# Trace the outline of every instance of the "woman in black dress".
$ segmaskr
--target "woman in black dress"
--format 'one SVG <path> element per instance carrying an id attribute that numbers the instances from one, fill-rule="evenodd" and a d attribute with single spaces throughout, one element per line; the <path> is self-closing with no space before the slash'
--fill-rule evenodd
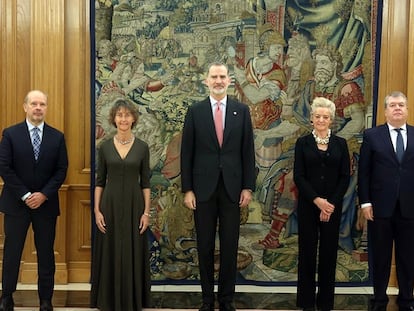
<path id="1" fill-rule="evenodd" d="M 336 107 L 333 102 L 325 98 L 318 97 L 313 100 L 311 107 L 311 122 L 313 126 L 312 133 L 298 139 L 295 146 L 294 175 L 294 180 L 298 189 L 298 224 L 299 252 L 297 298 L 297 305 L 307 311 L 315 310 L 315 304 L 318 310 L 327 311 L 333 309 L 334 301 L 335 275 L 340 221 L 342 213 L 342 202 L 350 180 L 350 158 L 346 141 L 342 138 L 332 134 L 330 127 L 334 119 Z M 318 284 L 318 291 L 316 295 L 316 283 Z M 318 277 L 316 282 L 316 272 Z"/>
<path id="2" fill-rule="evenodd" d="M 92 263 L 92 276 L 91 305 L 102 311 L 138 311 L 149 306 L 150 288 L 149 255 L 146 232 L 150 222 L 150 182 L 149 149 L 147 144 L 133 135 L 132 130 L 138 120 L 138 113 L 133 105 L 125 100 L 117 100 L 110 112 L 110 122 L 116 127 L 117 131 L 114 137 L 102 143 L 98 150 L 94 210 L 97 229 L 95 239 Z"/>

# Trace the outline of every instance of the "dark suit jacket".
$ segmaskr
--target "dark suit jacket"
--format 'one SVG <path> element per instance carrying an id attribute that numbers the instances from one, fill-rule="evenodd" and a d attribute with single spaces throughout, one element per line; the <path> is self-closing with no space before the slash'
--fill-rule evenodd
<path id="1" fill-rule="evenodd" d="M 0 146 L 0 174 L 4 182 L 4 186 L 0 198 L 0 211 L 7 214 L 16 215 L 20 215 L 30 210 L 20 198 L 28 192 L 42 192 L 47 198 L 43 205 L 36 211 L 46 215 L 56 216 L 60 213 L 59 208 L 58 191 L 65 179 L 68 165 L 67 151 L 63 134 L 45 123 L 39 157 L 37 161 L 35 160 L 33 150 L 30 134 L 25 121 L 8 128 L 4 130 L 2 140 Z"/>
<path id="2" fill-rule="evenodd" d="M 342 201 L 350 181 L 350 160 L 347 145 L 345 139 L 332 135 L 330 139 L 325 160 L 321 155 L 313 136 L 309 134 L 297 140 L 295 148 L 294 173 L 294 180 L 299 192 L 298 206 L 313 204 L 313 200 L 317 197 L 325 198 L 336 207 L 342 206 Z"/>
<path id="3" fill-rule="evenodd" d="M 398 199 L 400 203 L 401 213 L 403 217 L 414 218 L 414 210 L 413 206 L 414 198 L 414 190 L 413 186 L 414 174 L 414 127 L 407 125 L 407 145 L 401 165 L 398 161 L 393 147 L 387 124 L 384 124 L 377 127 L 365 130 L 360 152 L 358 180 L 359 204 L 371 202 L 373 206 L 374 217 L 391 217 L 395 208 Z"/>
<path id="4" fill-rule="evenodd" d="M 255 189 L 255 166 L 254 145 L 251 118 L 248 107 L 232 98 L 227 98 L 225 127 L 222 147 L 220 149 L 216 134 L 210 100 L 208 98 L 189 107 L 185 120 L 182 139 L 181 152 L 181 170 L 182 192 L 193 190 L 198 201 L 207 201 L 215 190 L 221 171 L 227 192 L 234 203 L 239 200 L 242 189 Z"/>

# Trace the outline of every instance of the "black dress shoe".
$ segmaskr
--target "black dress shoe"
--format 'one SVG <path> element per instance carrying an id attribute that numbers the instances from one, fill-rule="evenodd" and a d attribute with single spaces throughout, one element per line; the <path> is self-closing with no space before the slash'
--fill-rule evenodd
<path id="1" fill-rule="evenodd" d="M 0 300 L 0 311 L 13 311 L 14 309 L 14 302 L 12 296 L 2 296 Z"/>
<path id="2" fill-rule="evenodd" d="M 199 310 L 200 311 L 214 311 L 214 304 L 210 303 L 203 303 Z"/>
<path id="3" fill-rule="evenodd" d="M 236 310 L 233 304 L 234 303 L 220 303 L 219 306 L 219 310 L 222 311 L 234 311 Z"/>
<path id="4" fill-rule="evenodd" d="M 41 300 L 40 302 L 40 306 L 39 311 L 53 311 L 53 307 L 51 301 L 52 300 Z"/>

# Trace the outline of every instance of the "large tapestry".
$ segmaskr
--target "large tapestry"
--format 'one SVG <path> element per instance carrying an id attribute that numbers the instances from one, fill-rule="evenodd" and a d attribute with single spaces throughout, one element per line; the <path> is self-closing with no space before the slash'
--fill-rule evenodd
<path id="1" fill-rule="evenodd" d="M 377 1 L 363 0 L 95 0 L 93 4 L 95 9 L 95 142 L 98 149 L 102 141 L 112 137 L 115 129 L 108 123 L 108 111 L 117 98 L 127 98 L 139 108 L 140 116 L 135 134 L 149 144 L 151 157 L 152 185 L 151 229 L 149 233 L 152 278 L 155 283 L 198 282 L 197 253 L 192 211 L 184 207 L 180 184 L 180 154 L 181 132 L 187 107 L 209 95 L 204 83 L 206 68 L 212 61 L 221 61 L 229 66 L 232 82 L 228 92 L 249 106 L 254 127 L 257 177 L 253 200 L 247 209 L 241 211 L 241 231 L 238 260 L 239 284 L 267 284 L 296 282 L 297 275 L 297 241 L 296 204 L 297 192 L 292 175 L 295 140 L 310 131 L 309 106 L 315 96 L 324 96 L 335 102 L 337 110 L 333 129 L 336 134 L 347 139 L 352 165 L 352 179 L 344 199 L 338 252 L 337 281 L 358 284 L 368 282 L 366 227 L 358 212 L 356 190 L 358 157 L 363 128 L 371 126 L 374 80 Z"/>

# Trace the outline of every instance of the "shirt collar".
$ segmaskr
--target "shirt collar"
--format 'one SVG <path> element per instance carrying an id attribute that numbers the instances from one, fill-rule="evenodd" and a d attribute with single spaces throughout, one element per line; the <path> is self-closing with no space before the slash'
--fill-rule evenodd
<path id="1" fill-rule="evenodd" d="M 217 103 L 218 101 L 215 99 L 211 96 L 209 96 L 210 98 L 211 105 L 214 109 L 214 107 Z M 227 96 L 226 96 L 221 100 L 219 101 L 225 108 L 226 106 L 227 100 Z"/>
<path id="2" fill-rule="evenodd" d="M 30 132 L 34 129 L 33 128 L 37 127 L 40 131 L 41 132 L 43 132 L 44 127 L 45 123 L 43 122 L 37 126 L 35 126 L 26 119 L 26 123 L 28 127 L 29 132 Z"/>

